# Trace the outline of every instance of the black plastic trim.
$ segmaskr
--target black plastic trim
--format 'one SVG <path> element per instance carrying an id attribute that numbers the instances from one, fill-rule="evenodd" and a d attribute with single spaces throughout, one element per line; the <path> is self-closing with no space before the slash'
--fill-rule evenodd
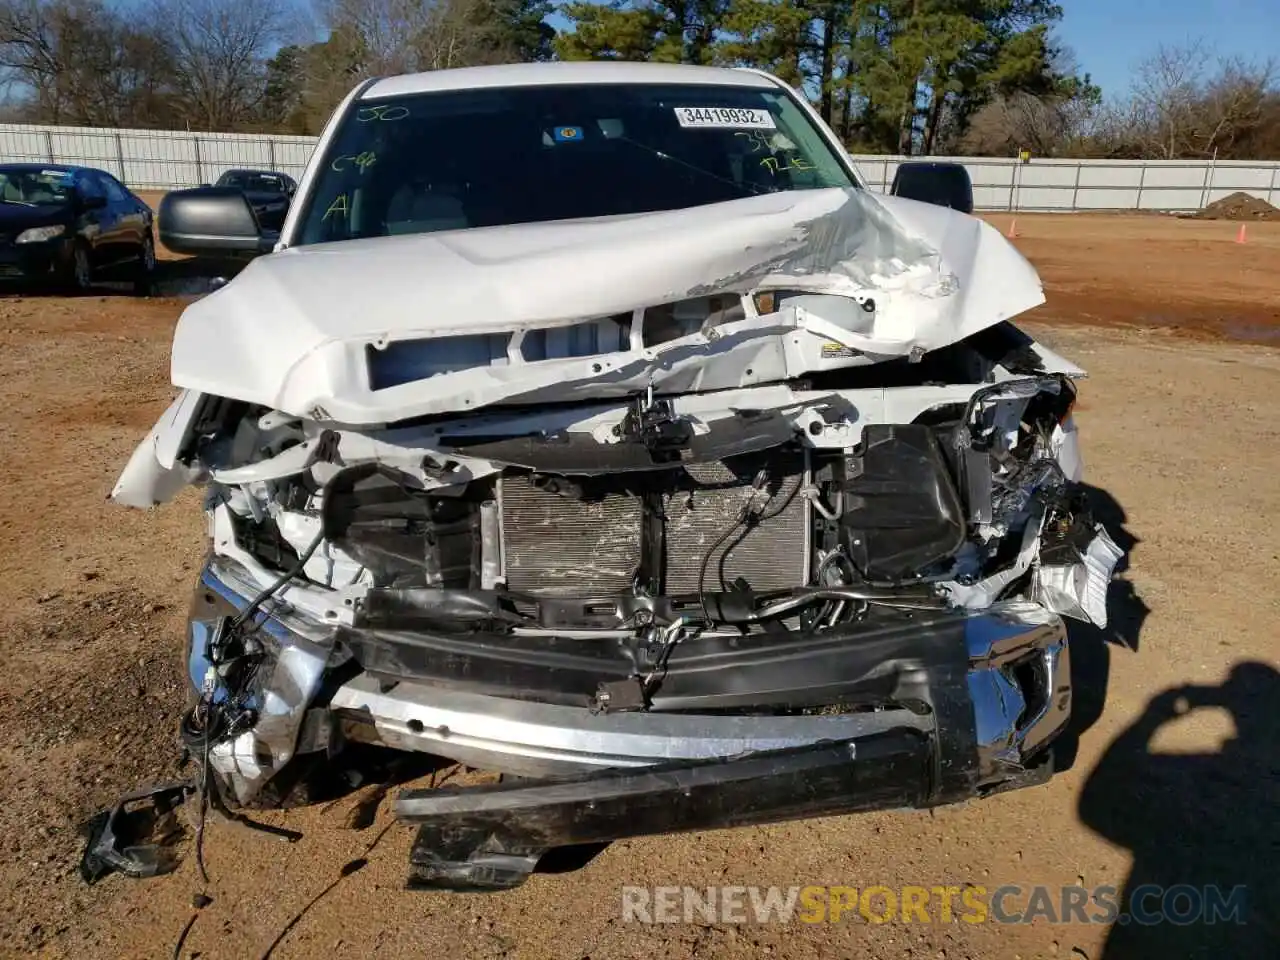
<path id="1" fill-rule="evenodd" d="M 965 669 L 967 615 L 955 610 L 887 612 L 848 627 L 809 634 L 779 628 L 755 634 L 693 637 L 679 642 L 672 650 L 660 685 L 652 697 L 652 710 L 695 711 L 745 709 L 756 712 L 830 705 L 880 705 L 912 699 L 928 702 L 932 675 Z M 446 684 L 450 689 L 573 706 L 590 706 L 601 683 L 622 680 L 650 669 L 641 647 L 631 638 L 582 638 L 567 636 L 519 636 L 487 632 L 445 634 L 437 631 L 341 628 L 339 636 L 367 672 L 386 679 Z"/>
<path id="2" fill-rule="evenodd" d="M 447 787 L 401 793 L 396 816 L 420 825 L 410 856 L 410 889 L 497 890 L 519 886 L 534 869 L 540 856 L 550 848 L 655 834 L 741 826 L 881 809 L 926 806 L 932 804 L 930 786 L 933 750 L 927 737 L 914 730 L 897 730 L 852 741 L 829 742 L 802 748 L 754 753 L 738 758 L 671 763 L 634 770 L 613 770 L 547 783 L 502 783 L 477 787 Z"/>

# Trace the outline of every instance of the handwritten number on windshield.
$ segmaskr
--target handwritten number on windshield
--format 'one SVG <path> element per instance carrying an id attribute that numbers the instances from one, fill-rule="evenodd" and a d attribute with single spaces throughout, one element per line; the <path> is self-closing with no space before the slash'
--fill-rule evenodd
<path id="1" fill-rule="evenodd" d="M 376 163 L 376 154 L 372 151 L 368 151 L 355 155 L 344 155 L 336 157 L 331 164 L 331 169 L 336 172 L 341 172 L 350 165 L 355 166 L 362 175 L 368 167 Z"/>
<path id="2" fill-rule="evenodd" d="M 400 105 L 384 105 L 365 107 L 357 109 L 357 120 L 361 122 L 382 121 L 395 121 L 403 119 L 409 116 L 410 112 L 407 107 Z"/>

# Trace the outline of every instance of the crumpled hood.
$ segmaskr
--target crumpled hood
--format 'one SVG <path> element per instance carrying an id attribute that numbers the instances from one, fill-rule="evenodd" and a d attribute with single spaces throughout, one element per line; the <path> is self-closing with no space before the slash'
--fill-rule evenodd
<path id="1" fill-rule="evenodd" d="M 324 244 L 285 250 L 253 261 L 232 283 L 186 309 L 175 332 L 171 376 L 177 386 L 266 405 L 292 414 L 359 424 L 475 409 L 493 402 L 545 402 L 627 394 L 651 385 L 660 392 L 719 389 L 790 378 L 815 367 L 809 355 L 847 366 L 939 348 L 1044 302 L 1034 268 L 990 226 L 955 211 L 857 190 L 828 189 L 770 194 L 710 206 L 623 217 L 494 227 Z M 506 335 L 571 325 L 708 294 L 747 293 L 763 289 L 796 290 L 859 300 L 858 310 L 805 297 L 807 308 L 792 308 L 651 346 L 634 334 L 628 351 L 531 362 L 519 353 L 519 336 L 502 356 L 474 368 L 429 375 L 375 391 L 369 375 L 369 352 L 407 341 L 486 333 Z"/>

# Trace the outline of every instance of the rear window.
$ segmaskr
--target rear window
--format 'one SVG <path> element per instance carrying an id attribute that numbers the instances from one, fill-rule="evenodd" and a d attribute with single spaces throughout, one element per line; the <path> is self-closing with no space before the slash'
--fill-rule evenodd
<path id="1" fill-rule="evenodd" d="M 948 207 L 966 213 L 972 211 L 973 203 L 971 184 L 964 169 L 956 165 L 946 164 L 905 164 L 897 170 L 891 190 L 894 195 L 902 195 L 931 204 Z"/>
<path id="2" fill-rule="evenodd" d="M 279 175 L 251 173 L 229 173 L 220 178 L 219 185 L 235 188 L 252 192 L 285 192 L 286 184 L 284 178 Z"/>
<path id="3" fill-rule="evenodd" d="M 799 106 L 784 91 L 708 85 L 600 85 L 596 84 L 452 91 L 359 102 L 346 116 L 323 158 L 294 242 L 304 244 L 377 236 L 680 209 L 779 191 L 856 186 L 839 159 Z"/>

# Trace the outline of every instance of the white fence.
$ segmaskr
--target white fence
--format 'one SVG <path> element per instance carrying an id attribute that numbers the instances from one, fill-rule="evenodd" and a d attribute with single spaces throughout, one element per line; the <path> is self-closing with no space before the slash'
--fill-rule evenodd
<path id="1" fill-rule="evenodd" d="M 964 163 L 974 184 L 975 206 L 983 210 L 1044 211 L 1132 210 L 1171 211 L 1193 211 L 1230 194 L 1242 191 L 1274 204 L 1280 204 L 1280 162 L 1258 161 L 1219 161 L 1073 160 L 1033 159 L 1026 163 L 1010 158 L 940 158 Z M 852 158 L 870 188 L 882 191 L 889 189 L 898 165 L 909 157 L 856 155 Z"/>
<path id="2" fill-rule="evenodd" d="M 1280 206 L 1280 162 L 1138 161 L 1032 159 L 1026 163 L 1004 158 L 950 158 L 965 164 L 973 180 L 976 206 L 981 209 L 1029 211 L 1140 210 L 1188 211 L 1240 190 Z M 300 177 L 316 141 L 312 137 L 231 134 L 0 124 L 0 162 L 21 161 L 80 164 L 107 169 L 135 189 L 165 190 L 210 183 L 222 170 L 233 167 L 267 168 Z M 867 184 L 874 190 L 887 191 L 902 156 L 854 155 L 854 161 Z"/>
<path id="3" fill-rule="evenodd" d="M 190 187 L 212 182 L 225 169 L 239 167 L 277 170 L 298 177 L 302 173 L 316 143 L 315 137 L 43 126 L 19 124 L 0 124 L 0 162 L 60 163 L 95 167 L 111 172 L 134 190 L 163 190 Z"/>

